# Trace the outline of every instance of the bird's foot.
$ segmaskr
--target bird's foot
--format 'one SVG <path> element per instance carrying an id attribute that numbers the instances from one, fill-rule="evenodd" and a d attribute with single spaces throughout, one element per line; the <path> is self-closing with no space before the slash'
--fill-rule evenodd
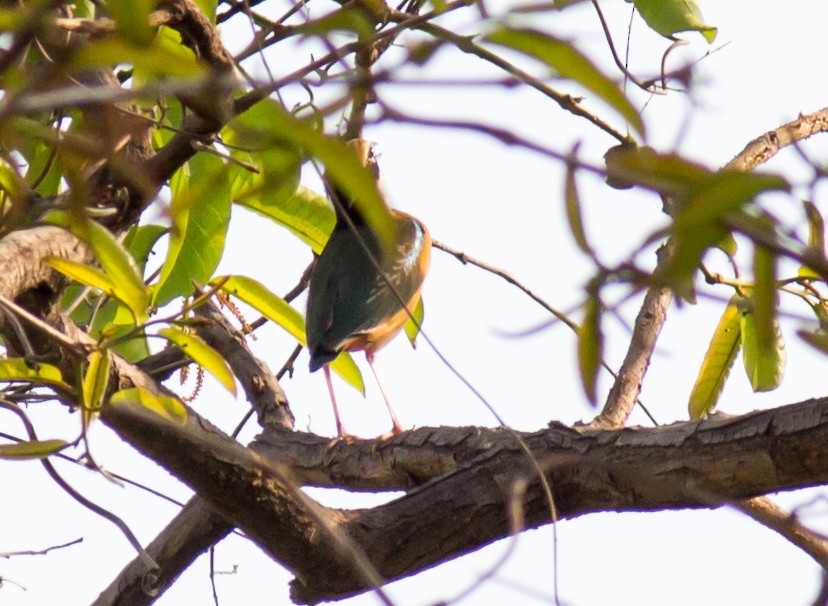
<path id="1" fill-rule="evenodd" d="M 338 430 L 338 434 L 335 438 L 331 439 L 327 446 L 329 449 L 338 443 L 343 441 L 347 443 L 350 443 L 356 440 L 364 439 L 359 436 L 350 433 L 343 428 L 341 426 Z"/>
<path id="2" fill-rule="evenodd" d="M 381 435 L 378 438 L 379 440 L 384 441 L 392 438 L 406 431 L 399 423 L 394 423 L 392 427 L 391 431 Z"/>

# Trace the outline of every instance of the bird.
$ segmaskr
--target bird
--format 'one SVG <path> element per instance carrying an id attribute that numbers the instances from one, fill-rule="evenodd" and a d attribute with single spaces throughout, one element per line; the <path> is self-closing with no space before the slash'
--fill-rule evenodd
<path id="1" fill-rule="evenodd" d="M 389 208 L 393 231 L 393 247 L 384 247 L 353 200 L 326 178 L 326 189 L 335 209 L 336 221 L 329 240 L 318 257 L 309 279 L 306 319 L 306 335 L 310 358 L 309 371 L 324 370 L 334 412 L 338 439 L 354 438 L 343 425 L 333 388 L 329 366 L 341 352 L 363 351 L 380 389 L 392 421 L 391 435 L 400 434 L 403 429 L 374 363 L 374 355 L 400 332 L 420 301 L 422 285 L 430 264 L 431 239 L 428 231 L 422 222 L 408 214 Z M 370 143 L 362 139 L 352 139 L 345 144 L 356 153 L 362 165 L 379 181 L 379 168 Z"/>

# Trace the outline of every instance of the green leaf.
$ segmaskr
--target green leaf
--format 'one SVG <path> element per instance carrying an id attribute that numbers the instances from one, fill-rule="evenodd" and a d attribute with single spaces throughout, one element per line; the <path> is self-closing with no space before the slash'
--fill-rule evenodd
<path id="1" fill-rule="evenodd" d="M 244 276 L 231 276 L 226 279 L 221 277 L 214 280 L 213 284 L 222 283 L 222 290 L 239 298 L 285 330 L 304 346 L 307 345 L 304 319 L 300 313 L 293 308 L 280 297 L 274 294 L 258 281 Z M 330 368 L 349 384 L 356 388 L 364 395 L 365 389 L 361 373 L 348 352 L 343 352 L 330 364 Z"/>
<path id="2" fill-rule="evenodd" d="M 67 384 L 63 382 L 62 376 L 58 367 L 43 363 L 28 363 L 24 358 L 9 358 L 0 360 L 0 381 L 9 382 L 26 382 L 38 384 L 43 383 L 49 384 L 69 390 L 71 390 Z"/>
<path id="3" fill-rule="evenodd" d="M 575 81 L 595 94 L 623 116 L 639 133 L 644 133 L 644 125 L 638 112 L 616 83 L 606 76 L 584 55 L 577 50 L 572 42 L 557 39 L 539 30 L 501 27 L 485 37 L 487 41 L 522 52 L 546 64 L 559 76 Z"/>
<path id="4" fill-rule="evenodd" d="M 111 296 L 114 296 L 115 287 L 107 276 L 101 271 L 92 267 L 56 257 L 45 257 L 44 261 L 59 272 L 76 281 L 91 287 L 96 288 Z"/>
<path id="5" fill-rule="evenodd" d="M 164 305 L 176 297 L 192 293 L 194 282 L 203 284 L 208 282 L 222 257 L 230 214 L 230 183 L 227 168 L 219 158 L 206 153 L 196 155 L 173 179 L 173 198 L 170 208 L 173 225 L 167 256 L 158 282 L 155 286 L 156 306 Z"/>
<path id="6" fill-rule="evenodd" d="M 777 259 L 775 254 L 763 247 L 756 245 L 754 253 L 754 284 L 751 290 L 753 323 L 755 324 L 755 331 L 756 343 L 762 355 L 773 355 L 777 342 L 776 333 L 778 329 L 776 318 L 777 313 L 776 272 Z"/>
<path id="7" fill-rule="evenodd" d="M 824 220 L 816 205 L 809 201 L 803 201 L 803 204 L 809 226 L 808 245 L 811 252 L 822 257 L 825 253 L 825 227 Z M 798 275 L 803 278 L 814 279 L 821 279 L 820 275 L 808 266 L 803 265 L 799 267 Z"/>
<path id="8" fill-rule="evenodd" d="M 574 155 L 578 149 L 573 149 L 573 161 L 567 163 L 564 195 L 566 207 L 566 212 L 570 230 L 579 248 L 587 255 L 593 256 L 593 251 L 587 240 L 583 222 L 580 199 L 577 188 L 576 177 L 576 162 L 574 162 Z"/>
<path id="9" fill-rule="evenodd" d="M 124 245 L 130 253 L 136 262 L 140 271 L 143 272 L 150 256 L 155 245 L 161 237 L 169 232 L 168 228 L 161 225 L 151 224 L 138 226 L 131 226 L 124 241 Z"/>
<path id="10" fill-rule="evenodd" d="M 152 0 L 107 0 L 106 7 L 109 13 L 117 23 L 119 30 L 127 40 L 140 46 L 148 44 L 153 39 L 153 33 L 148 24 L 149 13 L 156 3 Z"/>
<path id="11" fill-rule="evenodd" d="M 370 170 L 365 167 L 351 148 L 338 138 L 326 136 L 315 127 L 313 122 L 297 118 L 287 113 L 278 103 L 271 99 L 265 99 L 246 111 L 233 122 L 233 127 L 237 132 L 246 134 L 255 133 L 263 141 L 268 141 L 273 145 L 291 144 L 306 151 L 325 165 L 327 178 L 350 198 L 361 212 L 384 246 L 393 246 L 394 225 L 389 211 L 380 192 L 376 181 Z"/>
<path id="12" fill-rule="evenodd" d="M 132 408 L 141 411 L 149 411 L 176 425 L 182 426 L 186 424 L 187 416 L 187 409 L 178 399 L 162 394 L 154 394 L 146 388 L 129 388 L 116 392 L 110 399 L 110 405 Z"/>
<path id="13" fill-rule="evenodd" d="M 416 340 L 424 319 L 424 305 L 422 297 L 419 297 L 417 304 L 412 314 L 413 318 L 409 318 L 404 326 L 405 333 L 413 349 L 416 348 Z"/>
<path id="14" fill-rule="evenodd" d="M 166 77 L 190 77 L 195 78 L 206 75 L 206 71 L 198 62 L 194 54 L 186 46 L 167 43 L 163 37 L 157 37 L 148 45 L 139 45 L 120 38 L 109 38 L 93 40 L 77 47 L 72 56 L 71 66 L 78 70 L 93 68 L 108 67 L 120 64 L 128 64 L 145 73 L 157 78 Z"/>
<path id="15" fill-rule="evenodd" d="M 642 18 L 651 29 L 664 36 L 670 38 L 676 33 L 686 31 L 698 31 L 711 43 L 715 40 L 717 33 L 717 28 L 704 24 L 701 12 L 695 0 L 632 0 Z"/>
<path id="16" fill-rule="evenodd" d="M 39 440 L 23 441 L 13 444 L 4 444 L 0 445 L 0 459 L 19 460 L 42 459 L 54 454 L 70 445 L 64 440 L 56 439 L 51 439 L 47 440 Z"/>
<path id="17" fill-rule="evenodd" d="M 578 358 L 580 375 L 585 394 L 591 404 L 596 405 L 598 373 L 603 353 L 603 335 L 600 328 L 601 314 L 601 302 L 596 293 L 592 293 L 585 305 L 585 313 L 584 320 L 578 331 Z"/>
<path id="18" fill-rule="evenodd" d="M 109 383 L 111 363 L 111 356 L 108 351 L 94 351 L 88 357 L 89 363 L 83 379 L 82 387 L 82 391 L 85 415 L 100 409 Z"/>
<path id="19" fill-rule="evenodd" d="M 92 248 L 112 289 L 106 290 L 98 285 L 70 276 L 85 284 L 99 288 L 124 303 L 133 314 L 136 323 L 143 324 L 147 319 L 150 299 L 149 291 L 144 282 L 140 271 L 132 255 L 113 235 L 110 231 L 94 221 L 78 221 L 66 212 L 50 213 L 46 220 L 51 223 L 65 228 Z M 54 268 L 64 271 L 52 263 Z"/>
<path id="20" fill-rule="evenodd" d="M 740 320 L 744 299 L 735 294 L 726 307 L 713 334 L 689 398 L 688 407 L 690 419 L 704 419 L 716 406 L 741 344 L 741 325 Z"/>
<path id="21" fill-rule="evenodd" d="M 785 372 L 786 356 L 784 341 L 779 325 L 775 318 L 772 323 L 772 332 L 773 340 L 771 349 L 763 349 L 759 344 L 757 324 L 755 314 L 746 309 L 741 312 L 740 323 L 744 367 L 753 390 L 756 392 L 773 390 L 780 385 Z"/>
<path id="22" fill-rule="evenodd" d="M 234 377 L 230 368 L 222 356 L 195 334 L 185 332 L 175 327 L 161 329 L 160 334 L 179 347 L 183 352 L 200 366 L 212 374 L 232 394 L 236 395 L 236 386 Z"/>

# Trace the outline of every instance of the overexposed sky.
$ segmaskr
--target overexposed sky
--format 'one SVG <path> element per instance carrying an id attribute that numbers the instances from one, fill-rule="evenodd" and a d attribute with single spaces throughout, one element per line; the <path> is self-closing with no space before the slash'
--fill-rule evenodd
<path id="1" fill-rule="evenodd" d="M 577 309 L 592 268 L 575 246 L 565 223 L 562 167 L 555 162 L 471 133 L 388 124 L 367 127 L 364 137 L 377 142 L 385 190 L 392 204 L 423 219 L 435 239 L 508 271 L 562 311 Z M 558 572 L 561 603 L 583 606 L 595 604 L 808 604 L 816 596 L 820 570 L 803 552 L 733 510 L 591 515 L 558 524 Z M 700 2 L 707 22 L 720 28 L 712 47 L 699 34 L 685 36 L 692 43 L 671 55 L 674 66 L 717 50 L 698 63 L 691 95 L 632 96 L 648 127 L 648 143 L 661 151 L 675 150 L 710 167 L 721 166 L 760 133 L 828 104 L 826 4 L 812 1 Z M 566 423 L 590 419 L 595 413 L 582 394 L 577 375 L 574 335 L 561 324 L 518 337 L 548 319 L 541 307 L 502 280 L 435 250 L 425 290 L 425 330 L 441 351 L 516 429 L 534 430 L 555 419 Z M 112 525 L 66 498 L 35 462 L 0 462 L 4 490 L 0 505 L 0 552 L 40 548 L 83 537 L 83 543 L 51 554 L 0 560 L 0 576 L 26 587 L 26 592 L 8 582 L 0 588 L 0 605 L 89 604 L 135 553 Z M 396 108 L 415 115 L 493 122 L 564 154 L 578 141 L 584 158 L 596 164 L 614 140 L 530 90 L 386 84 L 379 93 Z M 404 426 L 495 425 L 484 406 L 446 369 L 423 341 L 415 352 L 402 337 L 378 354 L 377 361 Z M 708 289 L 698 305 L 672 308 L 641 397 L 661 423 L 687 419 L 686 400 L 728 291 Z M 665 224 L 657 195 L 615 191 L 585 174 L 579 180 L 588 236 L 607 265 L 621 262 L 652 231 Z M 294 285 L 311 254 L 280 227 L 240 210 L 232 219 L 226 255 L 218 272 L 250 275 L 282 294 Z M 462 603 L 551 604 L 553 568 L 550 527 L 522 534 L 506 564 Z M 825 358 L 797 342 L 794 318 L 783 322 L 788 348 L 788 371 L 779 391 L 752 395 L 738 361 L 718 408 L 733 415 L 825 394 Z M 238 570 L 216 580 L 222 604 L 288 604 L 289 574 L 240 537 L 233 536 L 216 547 L 216 564 L 219 571 Z M 449 599 L 478 581 L 508 548 L 505 541 L 388 587 L 395 605 L 422 606 Z M 178 508 L 133 488 L 120 488 L 94 474 L 59 462 L 59 469 L 83 492 L 123 517 L 145 544 L 152 540 Z M 91 435 L 95 456 L 103 466 L 185 500 L 189 493 L 162 469 L 137 456 L 106 428 L 98 424 Z M 293 378 L 283 382 L 299 428 L 334 436 L 335 430 L 324 378 L 307 372 L 307 354 L 301 355 Z M 612 65 L 589 2 L 563 13 L 523 21 L 573 40 L 607 71 Z M 385 432 L 390 425 L 379 392 L 366 370 L 367 399 L 337 382 L 345 422 L 351 431 L 369 437 Z M 423 74 L 410 69 L 410 78 L 492 77 L 497 74 L 476 58 L 444 48 Z M 157 604 L 212 604 L 207 559 L 202 557 Z M 644 77 L 656 73 L 666 41 L 633 21 L 631 69 Z M 193 407 L 229 432 L 247 406 L 212 384 Z M 641 297 L 620 306 L 621 320 L 607 319 L 607 360 L 618 367 Z M 276 326 L 265 326 L 251 347 L 277 369 L 294 346 Z M 55 405 L 30 409 L 43 437 L 74 437 L 77 425 Z M 618 47 L 623 46 L 631 5 L 617 0 L 603 0 Z M 311 492 L 326 503 L 352 507 L 381 501 L 389 496 Z M 805 173 L 790 150 L 765 167 L 796 181 Z M 826 530 L 825 506 L 803 510 L 803 521 Z M 801 211 L 787 200 L 773 206 L 778 215 L 796 224 Z M 821 492 L 783 494 L 778 501 L 789 507 L 803 504 Z M 621 118 L 588 97 L 584 104 L 623 129 Z M 478 32 L 470 13 L 450 18 L 463 34 Z M 270 60 L 280 72 L 307 59 L 300 53 Z M 825 157 L 826 141 L 816 140 L 802 147 L 819 160 Z M 342 602 L 348 606 L 378 603 L 367 594 Z M 232 49 L 245 46 L 243 27 L 233 33 Z M 783 300 L 787 312 L 803 315 L 804 310 Z M 601 376 L 600 398 L 610 386 L 609 376 Z M 637 259 L 643 264 L 654 262 L 650 251 Z M 248 441 L 256 432 L 251 425 L 241 437 Z M 493 16 L 506 3 L 490 2 Z M 17 430 L 5 415 L 4 430 Z M 647 424 L 639 412 L 632 422 Z"/>

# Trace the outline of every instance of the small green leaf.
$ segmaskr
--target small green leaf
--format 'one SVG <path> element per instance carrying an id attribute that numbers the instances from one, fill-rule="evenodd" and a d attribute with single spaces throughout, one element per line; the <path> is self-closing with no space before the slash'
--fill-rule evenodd
<path id="1" fill-rule="evenodd" d="M 71 66 L 78 70 L 126 64 L 134 65 L 136 69 L 156 77 L 197 77 L 205 75 L 206 71 L 198 62 L 194 54 L 184 45 L 174 45 L 166 43 L 162 37 L 157 37 L 148 45 L 138 45 L 121 38 L 109 38 L 93 40 L 77 47 L 72 56 Z"/>
<path id="2" fill-rule="evenodd" d="M 578 331 L 578 358 L 580 375 L 585 394 L 591 404 L 596 405 L 597 401 L 597 380 L 603 353 L 603 335 L 600 328 L 601 314 L 601 301 L 594 292 L 586 302 L 584 320 Z"/>
<path id="3" fill-rule="evenodd" d="M 689 398 L 688 407 L 690 419 L 704 419 L 716 406 L 741 344 L 741 327 L 740 320 L 744 299 L 735 294 L 726 307 L 713 334 Z"/>
<path id="4" fill-rule="evenodd" d="M 107 351 L 94 351 L 88 356 L 89 363 L 83 379 L 82 390 L 85 418 L 89 419 L 89 414 L 100 409 L 109 383 L 111 363 L 111 354 Z"/>
<path id="5" fill-rule="evenodd" d="M 567 163 L 567 168 L 565 180 L 565 188 L 564 195 L 566 206 L 567 219 L 568 219 L 570 230 L 579 248 L 587 255 L 593 256 L 593 251 L 587 240 L 583 222 L 580 200 L 577 188 L 576 177 L 576 162 L 574 162 L 574 155 L 577 151 L 577 148 L 572 151 L 573 157 L 573 161 Z"/>
<path id="6" fill-rule="evenodd" d="M 424 305 L 422 297 L 420 297 L 412 314 L 413 318 L 409 318 L 404 326 L 405 333 L 413 349 L 416 348 L 416 340 L 424 319 Z"/>
<path id="7" fill-rule="evenodd" d="M 162 236 L 168 233 L 169 229 L 165 226 L 153 224 L 132 226 L 128 232 L 124 241 L 124 245 L 135 260 L 140 271 L 143 271 L 155 245 Z"/>
<path id="8" fill-rule="evenodd" d="M 773 339 L 772 347 L 768 350 L 759 347 L 756 318 L 754 313 L 745 308 L 741 313 L 740 322 L 742 351 L 745 370 L 754 392 L 771 391 L 780 385 L 785 372 L 786 355 L 784 342 L 780 328 L 775 318 L 772 323 Z"/>
<path id="9" fill-rule="evenodd" d="M 60 371 L 57 367 L 43 363 L 31 364 L 22 358 L 9 358 L 0 360 L 0 381 L 9 382 L 19 381 L 33 383 L 46 383 L 70 390 L 69 386 L 64 383 Z"/>
<path id="10" fill-rule="evenodd" d="M 771 356 L 776 348 L 777 339 L 775 334 L 778 330 L 776 319 L 777 312 L 776 273 L 777 260 L 776 255 L 764 247 L 756 246 L 754 253 L 754 284 L 751 290 L 753 322 L 755 326 L 757 345 L 761 354 Z"/>
<path id="11" fill-rule="evenodd" d="M 197 155 L 173 178 L 173 198 L 170 208 L 173 225 L 167 256 L 158 282 L 155 286 L 156 306 L 164 305 L 176 297 L 189 294 L 193 291 L 193 282 L 204 284 L 209 281 L 223 254 L 231 207 L 229 174 L 226 165 L 218 158 L 205 152 Z"/>
<path id="12" fill-rule="evenodd" d="M 809 226 L 808 245 L 811 252 L 822 257 L 825 253 L 825 226 L 823 217 L 816 205 L 809 201 L 803 201 L 803 204 Z M 822 277 L 819 274 L 809 267 L 802 265 L 799 269 L 798 273 L 799 277 L 811 279 L 818 279 Z"/>
<path id="13" fill-rule="evenodd" d="M 251 278 L 240 276 L 231 276 L 226 279 L 221 277 L 214 279 L 213 284 L 222 283 L 222 290 L 239 298 L 285 330 L 304 346 L 307 344 L 306 340 L 305 321 L 301 314 L 259 282 Z M 357 389 L 364 395 L 365 391 L 363 379 L 359 370 L 348 352 L 343 352 L 330 364 L 330 368 L 348 383 Z"/>
<path id="14" fill-rule="evenodd" d="M 117 23 L 120 31 L 128 41 L 138 45 L 146 45 L 153 39 L 153 33 L 148 24 L 149 13 L 156 3 L 152 0 L 108 0 L 105 7 Z"/>
<path id="15" fill-rule="evenodd" d="M 43 459 L 62 450 L 70 444 L 64 440 L 56 439 L 50 439 L 48 440 L 39 440 L 23 441 L 13 444 L 4 444 L 0 445 L 0 459 L 19 460 Z"/>
<path id="16" fill-rule="evenodd" d="M 676 33 L 686 31 L 698 31 L 711 43 L 715 40 L 717 33 L 717 28 L 705 24 L 700 10 L 695 0 L 633 0 L 635 6 L 642 18 L 651 29 L 664 36 L 670 38 Z"/>
<path id="17" fill-rule="evenodd" d="M 187 409 L 178 399 L 162 394 L 154 394 L 146 388 L 129 388 L 116 392 L 110 399 L 110 404 L 114 406 L 130 407 L 143 411 L 149 411 L 177 425 L 182 426 L 186 424 L 187 416 Z"/>
<path id="18" fill-rule="evenodd" d="M 501 27 L 485 37 L 487 41 L 522 52 L 546 64 L 559 76 L 575 81 L 594 93 L 618 112 L 640 133 L 644 134 L 644 125 L 638 112 L 621 90 L 618 85 L 605 75 L 584 55 L 577 50 L 572 42 L 557 39 L 539 30 Z"/>
<path id="19" fill-rule="evenodd" d="M 185 332 L 175 327 L 161 329 L 160 334 L 179 347 L 183 352 L 200 366 L 209 372 L 229 391 L 235 395 L 236 391 L 235 379 L 229 366 L 222 356 L 195 334 Z"/>

